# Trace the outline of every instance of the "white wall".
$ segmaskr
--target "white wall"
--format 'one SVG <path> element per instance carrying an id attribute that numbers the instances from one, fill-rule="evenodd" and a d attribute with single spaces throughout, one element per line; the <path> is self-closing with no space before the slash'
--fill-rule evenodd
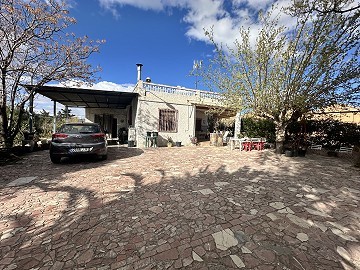
<path id="1" fill-rule="evenodd" d="M 161 146 L 165 146 L 167 141 L 167 137 L 171 137 L 174 142 L 179 141 L 184 145 L 190 144 L 190 136 L 194 136 L 195 112 L 195 106 L 188 104 L 190 105 L 171 103 L 167 103 L 160 99 L 161 98 L 152 97 L 150 98 L 139 98 L 138 107 L 136 113 L 136 124 L 135 126 L 137 134 L 137 147 L 145 147 L 146 131 L 158 131 L 159 113 L 159 109 L 170 109 L 177 110 L 178 114 L 178 128 L 177 132 L 159 132 L 158 145 Z"/>

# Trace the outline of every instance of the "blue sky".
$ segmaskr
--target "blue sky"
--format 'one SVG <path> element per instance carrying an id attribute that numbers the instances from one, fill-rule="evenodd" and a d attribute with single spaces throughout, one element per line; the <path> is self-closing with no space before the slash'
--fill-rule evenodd
<path id="1" fill-rule="evenodd" d="M 149 76 L 156 83 L 195 88 L 195 78 L 189 74 L 193 66 L 194 60 L 205 60 L 212 56 L 213 46 L 209 44 L 208 39 L 204 34 L 204 28 L 208 29 L 213 26 L 217 40 L 227 44 L 232 44 L 237 36 L 240 26 L 258 27 L 254 18 L 260 9 L 268 10 L 275 1 L 283 6 L 292 0 L 153 0 L 68 0 L 70 13 L 78 22 L 74 25 L 67 29 L 79 36 L 86 35 L 91 39 L 105 39 L 106 43 L 100 46 L 100 53 L 94 55 L 89 59 L 89 63 L 101 66 L 103 70 L 98 74 L 101 82 L 109 82 L 125 86 L 136 83 L 136 63 L 143 63 L 143 79 Z"/>
<path id="2" fill-rule="evenodd" d="M 194 60 L 205 60 L 212 55 L 212 48 L 204 34 L 204 28 L 209 28 L 214 25 L 218 31 L 216 33 L 221 41 L 232 43 L 236 37 L 239 24 L 239 15 L 233 13 L 232 10 L 248 10 L 252 8 L 244 0 L 241 9 L 239 7 L 239 0 L 228 1 L 210 0 L 71 0 L 70 16 L 76 17 L 77 23 L 69 29 L 79 36 L 87 35 L 92 39 L 105 39 L 106 43 L 101 46 L 100 53 L 91 57 L 88 61 L 94 65 L 100 65 L 103 70 L 99 73 L 100 81 L 110 82 L 122 85 L 136 84 L 136 63 L 143 63 L 143 78 L 150 77 L 154 83 L 180 86 L 195 88 L 195 77 L 189 76 Z M 262 7 L 266 7 L 274 1 L 271 0 L 253 0 L 249 2 L 263 2 Z"/>
<path id="3" fill-rule="evenodd" d="M 97 40 L 105 39 L 106 43 L 100 47 L 100 53 L 93 55 L 88 62 L 95 66 L 100 65 L 103 71 L 98 73 L 100 79 L 93 87 L 98 89 L 131 91 L 137 79 L 136 63 L 143 63 L 142 80 L 149 76 L 154 83 L 195 88 L 195 78 L 189 74 L 193 66 L 194 60 L 204 60 L 205 63 L 213 54 L 213 49 L 203 31 L 213 26 L 216 41 L 231 46 L 238 36 L 240 26 L 251 29 L 251 39 L 255 40 L 259 27 L 257 15 L 260 10 L 267 11 L 275 4 L 277 11 L 291 4 L 293 0 L 68 0 L 70 15 L 77 20 L 76 24 L 67 29 L 79 36 L 87 35 L 90 39 Z M 52 107 L 48 100 L 38 96 L 35 102 L 35 110 L 43 108 L 52 112 Z M 294 18 L 282 14 L 279 22 L 291 28 L 295 23 Z M 198 86 L 199 89 L 206 90 L 200 82 Z M 83 115 L 76 110 L 72 110 L 78 114 Z M 274 16 L 279 14 L 274 12 Z"/>
<path id="4" fill-rule="evenodd" d="M 92 39 L 105 39 L 106 43 L 101 46 L 100 53 L 93 56 L 89 59 L 90 64 L 102 66 L 102 70 L 99 74 L 100 80 L 123 85 L 136 84 L 136 63 L 143 63 L 143 78 L 149 76 L 156 83 L 194 87 L 195 78 L 188 76 L 195 59 L 203 59 L 212 52 L 212 47 L 204 42 L 187 37 L 186 32 L 189 26 L 183 20 L 185 10 L 175 9 L 168 11 L 144 10 L 130 5 L 124 6 L 114 6 L 118 14 L 114 15 L 112 10 L 102 7 L 98 0 L 78 1 L 69 13 L 77 19 L 77 24 L 70 28 L 78 35 L 87 35 Z"/>

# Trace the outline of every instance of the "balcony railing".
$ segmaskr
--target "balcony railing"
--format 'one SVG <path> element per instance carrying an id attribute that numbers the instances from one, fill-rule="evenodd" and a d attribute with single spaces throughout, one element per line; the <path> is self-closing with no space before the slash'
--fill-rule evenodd
<path id="1" fill-rule="evenodd" d="M 215 101 L 220 101 L 222 96 L 217 93 L 206 91 L 192 89 L 176 86 L 178 87 L 164 85 L 149 83 L 145 83 L 145 81 L 143 84 L 143 88 L 147 91 L 159 92 L 164 93 L 179 95 L 203 99 L 211 99 Z"/>

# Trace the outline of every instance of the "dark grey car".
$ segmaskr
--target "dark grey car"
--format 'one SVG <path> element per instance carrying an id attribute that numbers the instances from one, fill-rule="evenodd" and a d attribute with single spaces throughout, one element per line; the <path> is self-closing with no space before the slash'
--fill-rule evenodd
<path id="1" fill-rule="evenodd" d="M 50 147 L 50 158 L 53 163 L 60 163 L 62 157 L 73 157 L 83 155 L 93 155 L 99 157 L 104 160 L 107 158 L 107 144 L 106 135 L 98 124 L 92 123 L 69 123 L 61 126 L 61 128 L 57 132 L 52 135 L 52 139 Z"/>

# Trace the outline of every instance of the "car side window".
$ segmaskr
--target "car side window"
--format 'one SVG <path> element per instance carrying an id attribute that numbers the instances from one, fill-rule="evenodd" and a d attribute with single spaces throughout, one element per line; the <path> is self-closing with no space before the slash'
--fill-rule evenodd
<path id="1" fill-rule="evenodd" d="M 101 130 L 99 126 L 94 126 L 93 129 L 94 127 L 94 132 L 101 132 Z"/>

